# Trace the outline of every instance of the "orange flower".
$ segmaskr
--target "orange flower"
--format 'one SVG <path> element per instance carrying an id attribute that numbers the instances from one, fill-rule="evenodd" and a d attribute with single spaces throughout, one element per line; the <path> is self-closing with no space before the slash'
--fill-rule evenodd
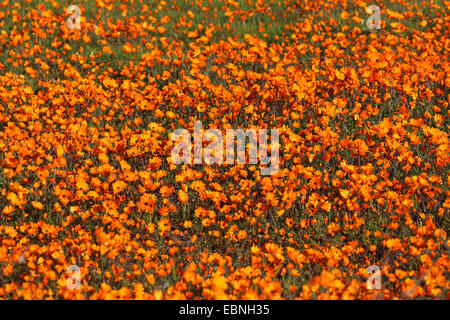
<path id="1" fill-rule="evenodd" d="M 41 202 L 35 201 L 33 201 L 31 202 L 34 208 L 40 210 L 41 210 L 45 207 L 44 206 Z"/>
<path id="2" fill-rule="evenodd" d="M 188 202 L 189 198 L 187 194 L 187 193 L 183 192 L 185 191 L 179 190 L 178 195 L 180 202 L 184 204 Z"/>
<path id="3" fill-rule="evenodd" d="M 135 50 L 132 44 L 131 43 L 127 43 L 122 46 L 124 53 L 131 53 L 135 51 Z"/>
<path id="4" fill-rule="evenodd" d="M 120 180 L 117 181 L 112 184 L 114 194 L 117 194 L 123 191 L 127 186 L 127 185 L 124 181 Z"/>

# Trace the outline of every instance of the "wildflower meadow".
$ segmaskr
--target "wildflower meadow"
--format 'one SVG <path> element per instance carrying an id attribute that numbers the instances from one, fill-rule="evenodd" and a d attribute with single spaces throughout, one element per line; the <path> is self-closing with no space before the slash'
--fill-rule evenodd
<path id="1" fill-rule="evenodd" d="M 449 229 L 450 225 L 449 58 L 450 0 L 363 0 L 76 0 L 0 0 L 0 299 L 188 299 L 192 300 L 335 299 L 450 299 Z"/>

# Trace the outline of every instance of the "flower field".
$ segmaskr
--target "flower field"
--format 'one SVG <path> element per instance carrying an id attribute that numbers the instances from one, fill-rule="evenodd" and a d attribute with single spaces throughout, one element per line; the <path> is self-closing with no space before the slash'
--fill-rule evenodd
<path id="1" fill-rule="evenodd" d="M 75 3 L 52 0 L 0 1 L 0 299 L 450 299 L 449 229 L 450 225 L 449 57 L 450 1 L 403 0 L 368 2 L 357 0 L 164 0 L 80 0 Z M 279 148 L 279 169 L 271 175 L 262 174 L 262 163 L 174 164 L 171 153 L 176 143 L 170 135 L 179 128 L 194 132 L 194 122 L 201 121 L 204 130 L 278 129 L 280 143 L 269 148 Z M 378 5 L 382 17 L 378 29 L 369 25 L 374 13 L 366 7 Z M 79 11 L 67 10 L 73 4 Z"/>

